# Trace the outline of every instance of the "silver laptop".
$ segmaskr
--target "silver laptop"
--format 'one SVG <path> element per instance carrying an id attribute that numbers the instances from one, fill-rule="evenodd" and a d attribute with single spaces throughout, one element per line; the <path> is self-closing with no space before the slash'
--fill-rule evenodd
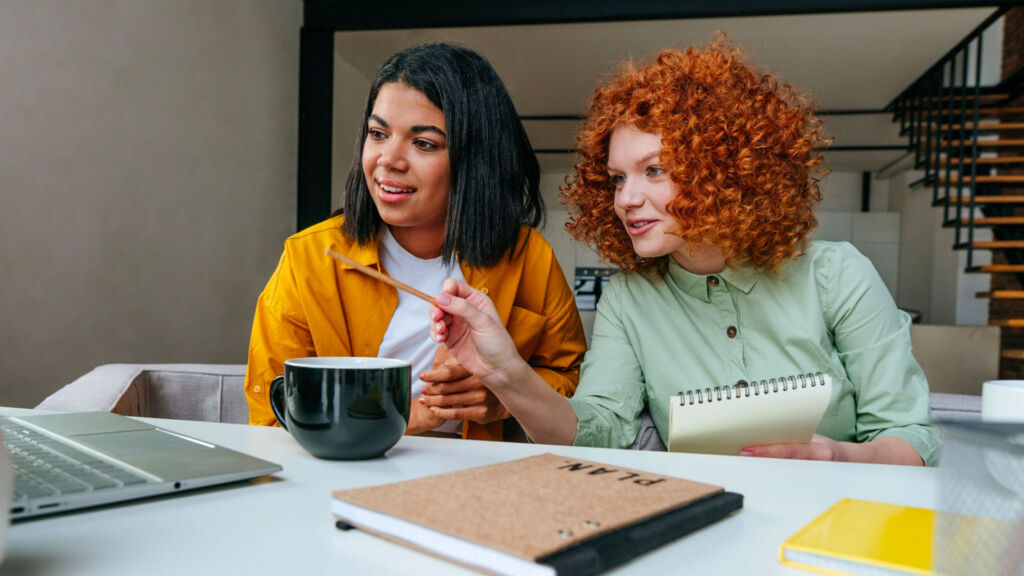
<path id="1" fill-rule="evenodd" d="M 85 412 L 0 418 L 5 443 L 11 455 L 15 480 L 15 488 L 10 511 L 13 520 L 87 507 L 135 499 L 253 478 L 282 470 L 281 466 L 129 418 L 105 412 Z"/>

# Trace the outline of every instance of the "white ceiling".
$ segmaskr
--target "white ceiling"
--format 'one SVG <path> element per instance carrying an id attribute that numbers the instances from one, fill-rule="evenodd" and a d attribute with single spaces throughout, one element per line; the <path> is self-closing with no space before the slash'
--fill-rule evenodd
<path id="1" fill-rule="evenodd" d="M 912 11 L 573 24 L 345 32 L 335 35 L 336 54 L 369 79 L 388 56 L 403 48 L 423 42 L 441 40 L 464 45 L 486 55 L 504 80 L 521 115 L 550 115 L 581 114 L 594 87 L 624 59 L 644 60 L 660 48 L 706 43 L 715 30 L 726 30 L 756 64 L 812 95 L 820 109 L 879 109 L 887 104 L 995 10 L 991 7 L 932 11 Z M 827 129 L 836 137 L 835 146 L 903 144 L 888 116 L 824 116 Z M 535 148 L 571 148 L 577 122 L 530 121 L 526 124 Z M 902 155 L 897 152 L 831 152 L 827 161 L 834 170 L 876 170 Z"/>

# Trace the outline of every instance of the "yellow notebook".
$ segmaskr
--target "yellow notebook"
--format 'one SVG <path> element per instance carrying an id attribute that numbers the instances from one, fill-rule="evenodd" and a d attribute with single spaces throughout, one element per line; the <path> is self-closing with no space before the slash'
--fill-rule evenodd
<path id="1" fill-rule="evenodd" d="M 932 562 L 933 528 L 936 514 L 933 510 L 846 498 L 840 501 L 810 523 L 781 545 L 779 558 L 783 564 L 834 576 L 854 576 L 864 574 L 933 575 Z"/>

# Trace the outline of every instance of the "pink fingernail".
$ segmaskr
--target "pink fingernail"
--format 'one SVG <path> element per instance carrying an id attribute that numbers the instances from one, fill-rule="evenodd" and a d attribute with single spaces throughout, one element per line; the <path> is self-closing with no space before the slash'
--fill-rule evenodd
<path id="1" fill-rule="evenodd" d="M 434 299 L 439 304 L 443 305 L 447 305 L 451 303 L 451 298 L 446 294 L 441 294 Z"/>
<path id="2" fill-rule="evenodd" d="M 751 451 L 747 450 L 743 450 L 740 452 L 740 456 L 754 456 L 754 453 Z"/>

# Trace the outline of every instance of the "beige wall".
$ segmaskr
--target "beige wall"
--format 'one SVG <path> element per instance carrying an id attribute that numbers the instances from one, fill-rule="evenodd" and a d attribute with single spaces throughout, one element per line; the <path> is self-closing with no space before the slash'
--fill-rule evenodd
<path id="1" fill-rule="evenodd" d="M 965 273 L 966 260 L 965 251 L 953 251 L 954 233 L 952 229 L 942 227 L 943 209 L 931 206 L 932 190 L 926 187 L 910 187 L 909 184 L 920 179 L 924 172 L 903 170 L 890 178 L 890 209 L 900 213 L 901 229 L 898 305 L 920 311 L 926 324 L 987 325 L 988 313 L 988 300 L 975 298 L 975 292 L 988 290 L 989 275 Z M 974 265 L 988 264 L 990 255 L 978 251 Z M 978 229 L 975 240 L 991 239 L 991 230 Z"/>
<path id="2" fill-rule="evenodd" d="M 295 229 L 299 0 L 174 0 L 139 0 L 71 2 L 60 0 L 3 0 L 0 4 L 0 262 L 3 271 L 0 289 L 0 405 L 29 406 L 97 364 L 115 362 L 244 362 L 255 298 L 276 264 L 284 237 Z"/>

